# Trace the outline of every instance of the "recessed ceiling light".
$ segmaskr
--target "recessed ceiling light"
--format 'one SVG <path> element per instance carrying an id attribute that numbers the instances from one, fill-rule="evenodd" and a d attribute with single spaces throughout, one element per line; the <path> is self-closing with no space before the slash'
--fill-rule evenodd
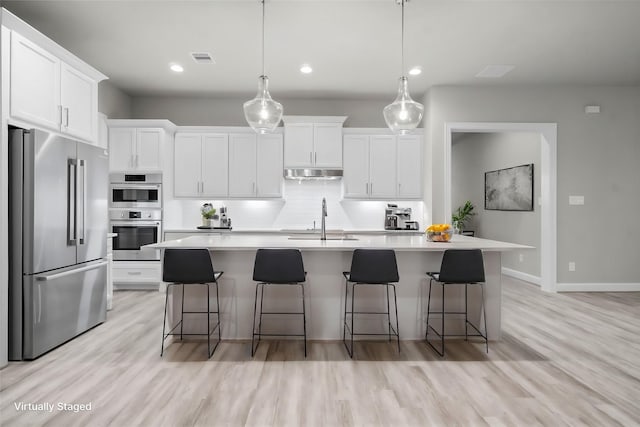
<path id="1" fill-rule="evenodd" d="M 475 76 L 479 78 L 498 78 L 502 77 L 515 68 L 515 66 L 511 65 L 488 65 Z"/>
<path id="2" fill-rule="evenodd" d="M 309 74 L 313 71 L 312 67 L 308 64 L 303 64 L 300 68 L 300 72 L 304 74 Z"/>
<path id="3" fill-rule="evenodd" d="M 170 64 L 170 69 L 175 72 L 177 73 L 181 73 L 185 70 L 184 69 L 180 64 L 174 63 L 172 64 Z"/>
<path id="4" fill-rule="evenodd" d="M 414 66 L 409 70 L 409 74 L 413 76 L 416 76 L 421 74 L 422 72 L 422 67 L 418 66 Z"/>

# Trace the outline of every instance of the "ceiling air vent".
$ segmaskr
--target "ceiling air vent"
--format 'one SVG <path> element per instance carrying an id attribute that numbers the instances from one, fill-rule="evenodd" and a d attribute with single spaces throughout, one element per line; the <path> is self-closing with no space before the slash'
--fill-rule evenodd
<path id="1" fill-rule="evenodd" d="M 210 53 L 206 52 L 191 52 L 191 55 L 194 61 L 199 64 L 215 64 L 215 62 Z"/>

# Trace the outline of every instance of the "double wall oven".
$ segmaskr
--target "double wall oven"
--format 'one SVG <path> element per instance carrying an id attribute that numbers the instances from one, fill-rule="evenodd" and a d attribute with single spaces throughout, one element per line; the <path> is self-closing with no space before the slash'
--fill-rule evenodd
<path id="1" fill-rule="evenodd" d="M 142 247 L 145 245 L 160 242 L 162 237 L 162 174 L 130 174 L 118 173 L 110 175 L 110 207 L 109 211 L 110 231 L 117 234 L 113 241 L 113 259 L 120 261 L 160 261 L 160 251 Z"/>

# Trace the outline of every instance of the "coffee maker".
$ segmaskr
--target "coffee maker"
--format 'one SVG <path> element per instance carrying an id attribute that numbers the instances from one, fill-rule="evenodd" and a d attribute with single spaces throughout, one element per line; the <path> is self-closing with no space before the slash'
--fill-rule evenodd
<path id="1" fill-rule="evenodd" d="M 225 206 L 221 206 L 223 207 L 220 207 L 220 227 L 223 228 L 231 228 L 231 220 L 227 215 L 227 209 Z"/>
<path id="2" fill-rule="evenodd" d="M 400 208 L 394 204 L 387 204 L 387 208 L 385 210 L 385 230 L 412 230 L 417 229 L 417 222 L 411 220 L 411 208 Z"/>

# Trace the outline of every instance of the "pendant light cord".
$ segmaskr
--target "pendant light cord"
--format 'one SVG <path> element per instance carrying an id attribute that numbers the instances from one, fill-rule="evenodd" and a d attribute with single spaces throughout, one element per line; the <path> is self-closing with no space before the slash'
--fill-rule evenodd
<path id="1" fill-rule="evenodd" d="M 401 76 L 405 77 L 404 76 L 404 25 L 404 11 L 405 1 L 407 0 L 401 0 L 402 10 L 402 16 L 401 37 L 401 68 L 402 66 L 401 72 Z"/>
<path id="2" fill-rule="evenodd" d="M 262 76 L 265 76 L 265 0 L 261 0 L 262 2 Z"/>

